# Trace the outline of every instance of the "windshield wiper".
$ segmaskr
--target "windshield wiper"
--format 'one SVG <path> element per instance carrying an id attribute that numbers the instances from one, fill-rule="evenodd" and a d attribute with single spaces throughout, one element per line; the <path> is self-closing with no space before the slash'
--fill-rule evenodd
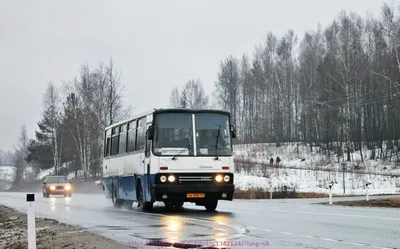
<path id="1" fill-rule="evenodd" d="M 187 150 L 185 149 L 182 150 L 177 153 L 177 154 L 172 157 L 172 160 L 177 160 L 177 156 L 179 155 L 185 151 Z M 188 148 L 186 148 L 190 151 L 191 144 L 190 137 L 189 135 L 188 140 Z"/>
<path id="2" fill-rule="evenodd" d="M 218 153 L 218 149 L 219 139 L 220 135 L 221 125 L 220 126 L 219 124 L 218 131 L 216 138 L 216 158 L 215 156 L 214 160 L 218 160 L 219 158 Z"/>

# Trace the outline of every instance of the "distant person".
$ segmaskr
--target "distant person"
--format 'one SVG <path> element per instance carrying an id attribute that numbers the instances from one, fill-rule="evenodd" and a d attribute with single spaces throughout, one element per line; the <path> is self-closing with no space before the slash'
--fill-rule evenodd
<path id="1" fill-rule="evenodd" d="M 278 155 L 276 159 L 277 166 L 279 166 L 279 164 L 281 160 Z"/>
<path id="2" fill-rule="evenodd" d="M 270 166 L 274 166 L 273 165 L 274 160 L 271 156 L 270 161 Z"/>

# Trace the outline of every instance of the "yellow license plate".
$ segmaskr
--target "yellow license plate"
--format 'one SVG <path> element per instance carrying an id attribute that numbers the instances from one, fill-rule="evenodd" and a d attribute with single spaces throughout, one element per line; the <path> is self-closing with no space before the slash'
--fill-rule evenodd
<path id="1" fill-rule="evenodd" d="M 204 198 L 205 196 L 205 194 L 203 193 L 187 193 L 187 198 Z"/>

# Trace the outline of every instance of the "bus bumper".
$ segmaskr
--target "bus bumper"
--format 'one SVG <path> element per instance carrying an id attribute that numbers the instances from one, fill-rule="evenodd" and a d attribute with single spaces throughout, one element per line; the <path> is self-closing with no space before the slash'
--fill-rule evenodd
<path id="1" fill-rule="evenodd" d="M 224 200 L 233 201 L 234 184 L 226 184 L 220 185 L 212 184 L 208 185 L 200 184 L 181 184 L 177 185 L 159 184 L 154 184 L 151 188 L 151 194 L 155 202 L 156 201 L 173 201 L 194 202 L 198 202 L 204 200 L 211 199 Z"/>

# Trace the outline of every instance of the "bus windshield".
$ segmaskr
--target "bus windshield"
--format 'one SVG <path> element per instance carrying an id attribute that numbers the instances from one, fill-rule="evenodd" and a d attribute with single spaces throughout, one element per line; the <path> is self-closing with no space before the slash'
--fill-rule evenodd
<path id="1" fill-rule="evenodd" d="M 196 152 L 197 156 L 230 156 L 233 154 L 232 149 L 230 129 L 229 116 L 225 114 L 209 112 L 211 113 L 195 113 L 195 141 L 193 141 L 193 130 L 192 113 L 161 113 L 156 115 L 155 120 L 155 130 L 153 142 L 154 150 L 154 154 L 158 156 L 194 156 L 194 142 L 196 145 Z"/>
<path id="2" fill-rule="evenodd" d="M 194 154 L 193 149 L 193 142 L 192 115 L 189 113 L 161 113 L 156 116 L 155 121 L 154 147 L 154 155 L 166 155 L 173 156 L 178 154 L 183 155 L 189 156 Z"/>
<path id="3" fill-rule="evenodd" d="M 198 156 L 230 156 L 233 154 L 232 150 L 230 128 L 229 120 L 229 116 L 223 114 L 217 113 L 197 113 L 195 116 L 196 138 L 196 147 Z"/>

